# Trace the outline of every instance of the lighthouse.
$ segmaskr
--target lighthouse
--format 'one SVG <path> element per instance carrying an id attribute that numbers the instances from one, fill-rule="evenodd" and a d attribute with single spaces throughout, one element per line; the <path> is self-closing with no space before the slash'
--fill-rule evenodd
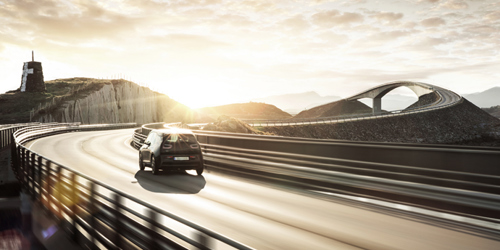
<path id="1" fill-rule="evenodd" d="M 20 91 L 23 92 L 43 92 L 46 90 L 43 75 L 42 67 L 41 62 L 34 61 L 34 51 L 32 51 L 32 61 L 28 62 L 24 62 L 23 69 L 21 84 Z"/>

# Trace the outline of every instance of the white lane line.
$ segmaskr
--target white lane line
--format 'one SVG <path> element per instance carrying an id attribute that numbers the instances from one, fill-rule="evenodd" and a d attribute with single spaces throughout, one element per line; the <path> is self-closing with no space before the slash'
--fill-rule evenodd
<path id="1" fill-rule="evenodd" d="M 28 149 L 32 150 L 31 149 L 31 148 L 35 143 L 39 141 L 40 140 L 35 140 L 29 147 Z"/>
<path id="2" fill-rule="evenodd" d="M 124 144 L 126 147 L 131 148 L 135 150 L 136 150 L 131 144 L 132 140 L 131 138 L 127 138 L 126 140 L 125 138 Z"/>

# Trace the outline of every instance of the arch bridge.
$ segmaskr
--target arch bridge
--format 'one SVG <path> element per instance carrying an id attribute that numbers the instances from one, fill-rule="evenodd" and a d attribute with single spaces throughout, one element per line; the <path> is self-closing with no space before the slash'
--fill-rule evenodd
<path id="1" fill-rule="evenodd" d="M 348 98 L 345 100 L 356 100 L 364 98 L 369 98 L 373 99 L 373 114 L 380 114 L 382 110 L 382 97 L 398 87 L 406 87 L 413 91 L 418 97 L 427 94 L 440 90 L 445 90 L 441 88 L 430 84 L 418 82 L 406 81 L 398 81 L 380 85 Z"/>

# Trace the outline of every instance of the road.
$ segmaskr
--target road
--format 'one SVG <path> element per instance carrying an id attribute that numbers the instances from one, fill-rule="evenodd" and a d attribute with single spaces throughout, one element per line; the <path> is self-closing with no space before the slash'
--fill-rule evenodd
<path id="1" fill-rule="evenodd" d="M 213 172 L 207 171 L 201 176 L 197 176 L 193 173 L 181 174 L 162 174 L 154 177 L 148 168 L 144 171 L 139 171 L 138 162 L 138 152 L 128 144 L 133 132 L 132 128 L 123 130 L 66 133 L 39 139 L 28 144 L 32 150 L 53 160 L 141 199 L 256 249 L 500 249 L 500 242 L 451 229 L 437 226 L 427 222 L 392 216 L 389 214 L 347 205 L 330 199 L 321 199 L 270 185 L 260 185 L 254 182 Z"/>

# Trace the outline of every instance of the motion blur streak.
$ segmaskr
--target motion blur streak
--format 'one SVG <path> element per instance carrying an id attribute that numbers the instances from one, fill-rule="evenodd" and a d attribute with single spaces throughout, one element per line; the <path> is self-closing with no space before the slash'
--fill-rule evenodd
<path id="1" fill-rule="evenodd" d="M 123 130 L 69 133 L 43 138 L 31 143 L 34 151 L 141 199 L 217 232 L 257 249 L 446 249 L 500 249 L 500 242 L 445 228 L 434 226 L 427 223 L 409 220 L 316 198 L 257 184 L 214 172 L 207 172 L 200 176 L 189 174 L 172 173 L 153 176 L 148 168 L 144 171 L 139 171 L 138 160 L 138 152 L 124 143 L 133 133 L 132 129 Z"/>

